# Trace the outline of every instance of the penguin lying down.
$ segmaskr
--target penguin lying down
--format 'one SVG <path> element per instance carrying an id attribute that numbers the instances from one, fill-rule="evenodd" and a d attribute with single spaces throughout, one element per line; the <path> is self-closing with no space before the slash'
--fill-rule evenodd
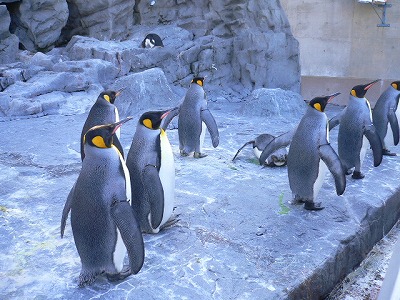
<path id="1" fill-rule="evenodd" d="M 235 160 L 238 155 L 243 148 L 249 145 L 252 145 L 255 156 L 259 159 L 261 154 L 264 149 L 269 143 L 275 139 L 274 135 L 268 134 L 261 134 L 254 139 L 245 143 L 237 152 L 231 161 Z M 285 166 L 287 162 L 287 152 L 286 148 L 279 148 L 274 152 L 270 155 L 267 158 L 264 162 L 264 166 L 274 167 L 278 167 Z"/>

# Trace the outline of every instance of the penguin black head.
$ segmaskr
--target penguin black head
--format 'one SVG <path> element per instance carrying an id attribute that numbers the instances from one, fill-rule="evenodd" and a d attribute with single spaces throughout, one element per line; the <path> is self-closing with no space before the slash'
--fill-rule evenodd
<path id="1" fill-rule="evenodd" d="M 335 97 L 340 94 L 339 92 L 331 95 L 318 97 L 312 99 L 308 104 L 315 109 L 323 113 L 328 102 L 332 100 Z"/>
<path id="2" fill-rule="evenodd" d="M 112 104 L 114 104 L 116 97 L 120 95 L 123 89 L 122 89 L 118 91 L 117 92 L 109 90 L 110 91 L 105 91 L 101 93 L 100 94 L 98 98 L 99 99 L 103 99 L 107 101 Z"/>
<path id="3" fill-rule="evenodd" d="M 139 118 L 139 123 L 149 129 L 155 130 L 159 129 L 162 121 L 168 114 L 171 111 L 148 111 L 150 112 L 146 112 Z"/>
<path id="4" fill-rule="evenodd" d="M 353 96 L 357 98 L 364 98 L 365 95 L 369 88 L 370 88 L 377 82 L 381 80 L 379 79 L 377 80 L 376 80 L 364 85 L 358 85 L 353 87 L 350 93 Z"/>
<path id="5" fill-rule="evenodd" d="M 400 91 L 400 81 L 395 81 L 391 83 L 391 86 L 395 89 L 399 91 Z"/>
<path id="6" fill-rule="evenodd" d="M 113 136 L 118 129 L 120 127 L 126 122 L 132 119 L 132 117 L 128 117 L 122 120 L 111 124 L 99 125 L 93 127 L 88 130 L 83 139 L 85 144 L 86 143 L 92 146 L 99 148 L 111 148 L 113 144 Z"/>
<path id="7" fill-rule="evenodd" d="M 199 86 L 203 86 L 204 84 L 204 79 L 206 78 L 202 77 L 197 77 L 197 76 L 193 78 L 191 82 L 191 83 L 195 83 L 199 85 Z"/>

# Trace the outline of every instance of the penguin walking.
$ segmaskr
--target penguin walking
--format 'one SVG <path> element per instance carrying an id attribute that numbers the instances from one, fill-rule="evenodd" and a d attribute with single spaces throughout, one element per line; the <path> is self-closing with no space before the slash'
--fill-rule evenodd
<path id="1" fill-rule="evenodd" d="M 388 146 L 398 145 L 399 139 L 399 125 L 398 121 L 400 118 L 400 111 L 398 107 L 399 100 L 400 94 L 400 81 L 394 81 L 380 96 L 377 101 L 372 112 L 372 117 L 373 123 L 379 136 L 381 140 L 383 149 L 382 154 L 390 156 L 396 156 L 396 153 L 390 152 Z"/>
<path id="2" fill-rule="evenodd" d="M 130 204 L 131 198 L 130 180 L 129 173 L 121 154 L 113 143 L 116 130 L 131 118 L 127 118 L 116 123 L 93 126 L 83 137 L 86 156 L 82 163 L 82 169 L 76 181 L 69 194 L 62 213 L 61 226 L 61 237 L 63 237 L 69 211 L 71 211 L 71 226 L 76 247 L 80 257 L 82 266 L 79 278 L 79 287 L 93 283 L 98 275 L 105 274 L 110 281 L 121 280 L 132 274 L 138 273 L 143 265 L 144 257 L 144 245 L 140 228 Z M 124 267 L 123 263 L 126 252 L 128 252 L 129 266 Z"/>
<path id="3" fill-rule="evenodd" d="M 275 139 L 273 135 L 266 133 L 267 134 L 262 134 L 258 136 L 253 140 L 246 142 L 237 152 L 231 161 L 234 161 L 242 149 L 248 145 L 252 145 L 253 149 L 254 155 L 259 159 L 262 152 L 267 145 Z M 287 161 L 287 153 L 286 148 L 279 148 L 274 152 L 264 161 L 264 165 L 271 167 L 276 167 L 285 166 Z"/>
<path id="4" fill-rule="evenodd" d="M 350 175 L 354 167 L 352 178 L 357 179 L 361 179 L 365 177 L 361 172 L 361 167 L 367 150 L 371 147 L 373 152 L 374 164 L 375 167 L 379 166 L 382 160 L 382 144 L 372 121 L 372 117 L 371 108 L 369 102 L 365 97 L 366 93 L 379 79 L 364 85 L 358 85 L 352 88 L 348 104 L 341 114 L 339 121 L 338 144 L 338 153 L 347 174 Z"/>
<path id="5" fill-rule="evenodd" d="M 329 142 L 328 119 L 324 111 L 328 102 L 341 93 L 336 93 L 331 95 L 322 97 L 316 97 L 309 102 L 309 106 L 295 131 L 292 140 L 290 137 L 292 133 L 285 134 L 281 141 L 277 138 L 264 149 L 260 157 L 260 164 L 262 164 L 269 155 L 278 148 L 290 144 L 287 160 L 288 174 L 290 188 L 293 194 L 293 204 L 304 203 L 304 208 L 308 210 L 320 210 L 324 208 L 321 204 L 314 202 L 322 185 L 327 169 L 332 173 L 335 181 L 337 195 L 342 195 L 345 189 L 346 183 L 345 173 L 338 156 L 331 146 Z"/>
<path id="6" fill-rule="evenodd" d="M 144 48 L 165 47 L 164 46 L 162 40 L 159 35 L 158 35 L 154 33 L 148 33 L 142 42 L 141 46 Z"/>
<path id="7" fill-rule="evenodd" d="M 158 233 L 161 227 L 168 221 L 172 214 L 174 205 L 175 193 L 175 169 L 172 149 L 166 133 L 160 126 L 163 119 L 168 115 L 169 111 L 151 111 L 143 114 L 139 119 L 126 162 L 131 177 L 131 181 L 133 205 L 141 227 L 142 231 L 148 233 Z"/>
<path id="8" fill-rule="evenodd" d="M 212 144 L 215 149 L 219 143 L 219 133 L 217 125 L 213 116 L 207 106 L 206 95 L 203 88 L 204 82 L 204 77 L 194 77 L 181 105 L 173 109 L 164 121 L 162 127 L 165 130 L 172 119 L 179 114 L 178 123 L 179 146 L 181 156 L 189 156 L 192 152 L 195 158 L 202 158 L 208 155 L 202 152 L 206 127 L 208 130 L 212 140 Z"/>
<path id="9" fill-rule="evenodd" d="M 118 97 L 123 90 L 116 91 L 105 91 L 101 93 L 98 97 L 96 101 L 91 108 L 85 122 L 81 133 L 80 144 L 81 160 L 83 160 L 85 156 L 83 138 L 87 131 L 94 126 L 99 125 L 106 124 L 110 124 L 119 121 L 119 115 L 117 107 L 114 105 L 117 95 Z M 120 130 L 117 130 L 116 134 L 116 138 L 114 138 L 114 144 L 118 149 L 121 153 L 123 157 L 124 155 L 122 146 L 119 141 L 120 135 Z"/>

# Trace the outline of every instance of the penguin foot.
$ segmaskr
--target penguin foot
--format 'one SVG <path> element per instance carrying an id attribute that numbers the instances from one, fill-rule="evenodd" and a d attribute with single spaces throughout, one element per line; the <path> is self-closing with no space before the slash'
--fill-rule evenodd
<path id="1" fill-rule="evenodd" d="M 382 155 L 391 156 L 397 156 L 397 154 L 393 152 L 391 152 L 387 149 L 383 149 L 382 151 Z"/>
<path id="2" fill-rule="evenodd" d="M 320 205 L 322 204 L 319 202 L 320 203 L 315 203 L 310 201 L 306 201 L 308 202 L 305 202 L 304 207 L 306 210 L 317 211 L 324 209 L 324 207 Z"/>
<path id="3" fill-rule="evenodd" d="M 100 272 L 96 273 L 86 272 L 81 272 L 81 273 L 79 276 L 78 282 L 78 286 L 81 288 L 91 284 L 95 281 L 96 277 L 96 276 L 100 274 Z"/>
<path id="4" fill-rule="evenodd" d="M 106 275 L 107 279 L 112 282 L 120 281 L 126 278 L 132 274 L 131 268 L 128 266 L 124 266 L 120 273 L 116 273 L 112 274 L 108 273 Z"/>
<path id="5" fill-rule="evenodd" d="M 359 171 L 354 171 L 352 177 L 354 179 L 362 179 L 366 176 L 363 174 Z"/>
<path id="6" fill-rule="evenodd" d="M 207 154 L 198 152 L 194 152 L 194 158 L 203 158 L 207 156 Z"/>
<path id="7" fill-rule="evenodd" d="M 347 175 L 348 175 L 352 174 L 352 170 L 350 169 L 349 169 L 344 173 Z"/>
<path id="8" fill-rule="evenodd" d="M 162 225 L 160 229 L 163 230 L 167 228 L 171 227 L 175 224 L 181 220 L 177 218 L 179 215 L 178 215 L 175 217 L 170 219 L 164 224 Z"/>
<path id="9" fill-rule="evenodd" d="M 180 150 L 180 155 L 184 157 L 187 157 L 189 154 L 184 151 L 185 150 Z"/>
<path id="10" fill-rule="evenodd" d="M 291 203 L 291 204 L 296 205 L 307 203 L 306 202 L 304 199 L 297 196 L 295 196 Z"/>

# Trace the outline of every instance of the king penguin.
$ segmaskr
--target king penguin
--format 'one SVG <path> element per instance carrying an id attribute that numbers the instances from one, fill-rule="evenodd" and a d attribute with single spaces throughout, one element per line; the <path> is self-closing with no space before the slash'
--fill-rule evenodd
<path id="1" fill-rule="evenodd" d="M 151 111 L 143 114 L 139 119 L 126 162 L 130 173 L 131 179 L 133 206 L 138 217 L 142 232 L 151 233 L 157 233 L 164 224 L 168 221 L 172 214 L 174 205 L 175 193 L 175 172 L 174 159 L 172 149 L 166 133 L 160 126 L 164 117 L 168 115 L 169 111 Z"/>
<path id="2" fill-rule="evenodd" d="M 370 103 L 365 97 L 366 92 L 379 80 L 376 80 L 367 84 L 354 86 L 351 90 L 347 107 L 343 111 L 339 121 L 338 144 L 338 153 L 347 174 L 351 174 L 351 169 L 354 167 L 352 178 L 361 179 L 365 177 L 361 172 L 361 168 L 366 152 L 371 146 L 373 153 L 375 167 L 379 166 L 382 160 L 382 144 L 380 139 L 373 124 Z"/>
<path id="3" fill-rule="evenodd" d="M 69 211 L 71 211 L 71 226 L 76 247 L 81 260 L 82 267 L 79 277 L 79 287 L 94 283 L 96 276 L 104 273 L 110 281 L 122 280 L 131 274 L 135 274 L 140 271 L 144 260 L 144 245 L 141 231 L 131 206 L 131 193 L 129 173 L 121 154 L 113 143 L 114 136 L 117 129 L 131 118 L 127 118 L 116 123 L 95 126 L 88 130 L 83 139 L 86 156 L 82 163 L 81 171 L 69 194 L 62 213 L 61 226 L 61 237 L 63 237 Z M 123 263 L 126 252 L 128 252 L 129 266 L 124 267 Z"/>
<path id="4" fill-rule="evenodd" d="M 400 94 L 400 81 L 393 81 L 390 85 L 380 96 L 377 101 L 372 112 L 373 123 L 379 136 L 381 139 L 383 150 L 383 155 L 396 156 L 396 154 L 389 151 L 388 146 L 398 145 L 399 139 L 399 125 L 398 121 L 400 118 L 400 111 L 398 106 Z"/>
<path id="5" fill-rule="evenodd" d="M 202 158 L 208 155 L 202 152 L 206 128 L 208 129 L 212 140 L 212 144 L 215 149 L 219 143 L 219 133 L 217 125 L 213 116 L 207 106 L 206 94 L 203 88 L 204 82 L 204 77 L 194 77 L 181 105 L 173 109 L 164 121 L 162 128 L 165 130 L 172 119 L 179 114 L 178 123 L 179 147 L 181 156 L 189 156 L 192 152 L 195 158 Z"/>
<path id="6" fill-rule="evenodd" d="M 294 135 L 290 132 L 282 136 L 283 143 L 278 137 L 265 148 L 260 157 L 260 164 L 262 164 L 269 155 L 278 148 L 286 145 L 290 143 L 287 160 L 288 174 L 290 188 L 293 194 L 293 204 L 304 203 L 304 208 L 308 210 L 319 210 L 323 209 L 320 203 L 314 202 L 323 183 L 327 169 L 331 172 L 335 181 L 337 195 L 342 195 L 345 189 L 346 183 L 345 174 L 338 156 L 329 143 L 328 119 L 324 111 L 328 102 L 341 93 L 336 93 L 328 96 L 318 97 L 311 100 L 307 109 L 299 124 L 295 129 Z"/>
<path id="7" fill-rule="evenodd" d="M 80 144 L 81 158 L 83 160 L 85 156 L 83 138 L 87 131 L 91 128 L 96 125 L 109 124 L 119 121 L 119 115 L 117 107 L 114 104 L 117 96 L 119 96 L 122 90 L 116 91 L 105 91 L 101 93 L 98 97 L 96 101 L 91 108 L 88 115 L 83 127 L 81 134 Z M 117 130 L 116 135 L 117 138 L 114 138 L 114 144 L 119 150 L 124 157 L 123 149 L 119 141 L 120 135 L 120 130 Z"/>
<path id="8" fill-rule="evenodd" d="M 231 161 L 234 161 L 242 149 L 251 144 L 253 148 L 253 152 L 257 159 L 259 159 L 262 152 L 268 144 L 272 142 L 275 138 L 273 135 L 266 133 L 258 136 L 253 140 L 247 142 L 240 148 L 239 148 L 237 152 Z M 267 158 L 264 163 L 265 166 L 274 167 L 278 167 L 285 166 L 287 162 L 287 152 L 286 148 L 279 148 L 268 157 Z"/>
<path id="9" fill-rule="evenodd" d="M 141 44 L 143 48 L 149 48 L 160 47 L 164 47 L 162 40 L 159 35 L 158 35 L 154 33 L 148 33 L 142 42 L 142 44 Z"/>

